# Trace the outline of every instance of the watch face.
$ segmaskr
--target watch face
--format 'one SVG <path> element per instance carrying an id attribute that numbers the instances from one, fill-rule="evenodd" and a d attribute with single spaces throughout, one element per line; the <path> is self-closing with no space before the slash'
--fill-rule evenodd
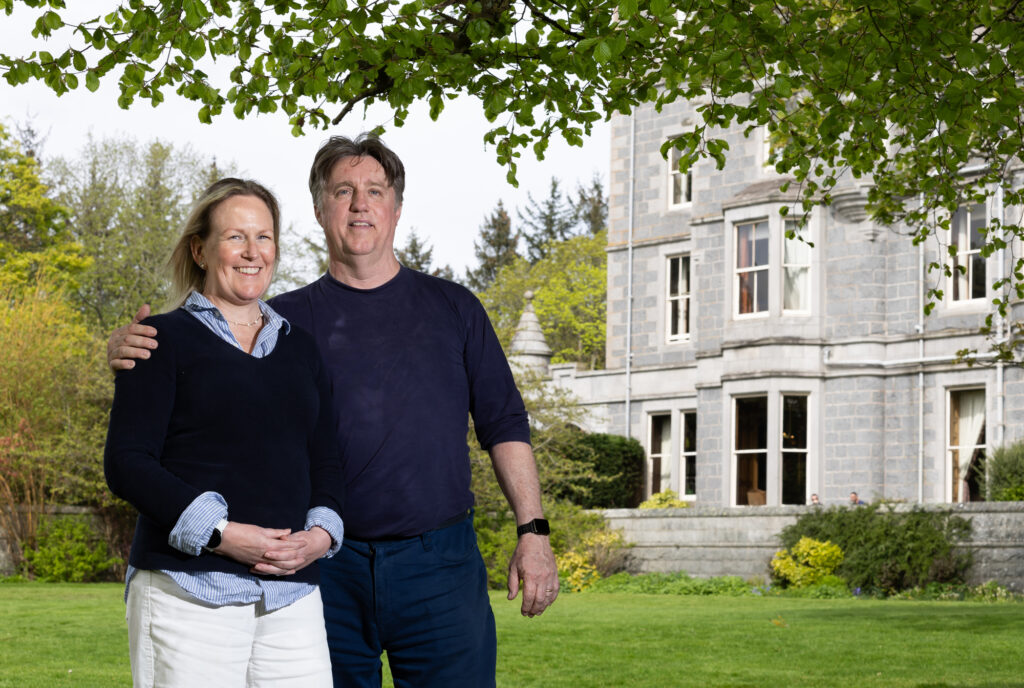
<path id="1" fill-rule="evenodd" d="M 212 533 L 209 542 L 207 543 L 206 548 L 211 550 L 216 548 L 221 544 L 222 536 L 221 531 L 215 528 Z"/>

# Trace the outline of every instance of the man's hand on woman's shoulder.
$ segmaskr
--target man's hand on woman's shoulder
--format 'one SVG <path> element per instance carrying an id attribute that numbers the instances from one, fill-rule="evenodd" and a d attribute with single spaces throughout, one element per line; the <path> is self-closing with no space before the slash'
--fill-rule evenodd
<path id="1" fill-rule="evenodd" d="M 143 304 L 129 324 L 114 331 L 109 338 L 107 346 L 107 362 L 112 371 L 127 370 L 133 368 L 135 364 L 134 359 L 149 359 L 151 349 L 157 348 L 156 336 L 158 332 L 155 328 L 138 324 L 150 315 L 150 308 L 149 304 Z"/>

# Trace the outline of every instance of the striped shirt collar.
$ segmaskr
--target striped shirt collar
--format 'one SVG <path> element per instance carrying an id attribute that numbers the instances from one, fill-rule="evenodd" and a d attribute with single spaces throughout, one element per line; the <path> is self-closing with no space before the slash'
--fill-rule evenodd
<path id="1" fill-rule="evenodd" d="M 198 292 L 192 291 L 186 299 L 183 308 L 198 319 L 223 340 L 235 346 L 240 346 L 230 330 L 229 324 L 220 311 L 211 301 Z M 291 327 L 290 322 L 261 300 L 257 300 L 257 304 L 264 318 L 264 326 L 260 331 L 252 353 L 254 357 L 261 358 L 271 353 L 276 345 L 280 329 L 283 325 L 285 329 L 285 334 L 289 334 Z"/>

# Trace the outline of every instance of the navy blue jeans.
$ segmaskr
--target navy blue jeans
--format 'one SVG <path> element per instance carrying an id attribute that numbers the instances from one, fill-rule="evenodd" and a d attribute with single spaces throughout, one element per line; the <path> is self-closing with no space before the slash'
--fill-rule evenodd
<path id="1" fill-rule="evenodd" d="M 380 688 L 382 681 L 381 652 L 386 651 L 396 688 L 464 687 L 469 688 L 492 688 L 495 684 L 496 640 L 494 619 L 487 592 L 487 578 L 470 516 L 459 523 L 412 538 L 369 542 L 345 538 L 342 550 L 331 559 L 321 561 L 321 590 L 335 687 Z"/>

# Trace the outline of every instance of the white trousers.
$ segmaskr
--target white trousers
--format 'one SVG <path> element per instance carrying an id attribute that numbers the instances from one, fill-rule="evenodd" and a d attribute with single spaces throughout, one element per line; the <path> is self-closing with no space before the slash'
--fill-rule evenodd
<path id="1" fill-rule="evenodd" d="M 197 600 L 179 588 L 170 577 L 158 571 L 139 570 L 132 579 L 127 602 L 130 659 L 134 686 L 138 688 L 255 687 L 332 687 L 332 675 L 319 588 L 292 604 L 271 612 L 262 611 L 261 604 L 244 604 L 216 607 Z"/>

